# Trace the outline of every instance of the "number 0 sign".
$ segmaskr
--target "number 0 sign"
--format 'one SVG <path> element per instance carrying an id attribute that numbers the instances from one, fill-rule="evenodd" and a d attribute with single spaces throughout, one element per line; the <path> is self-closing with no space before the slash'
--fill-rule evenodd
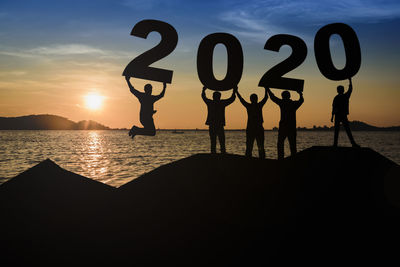
<path id="1" fill-rule="evenodd" d="M 322 27 L 317 33 L 314 40 L 314 47 L 316 62 L 321 73 L 327 78 L 331 80 L 342 80 L 350 78 L 358 72 L 361 62 L 361 54 L 359 42 L 356 34 L 350 26 L 342 23 L 334 23 Z M 346 58 L 346 64 L 344 68 L 340 70 L 336 69 L 332 61 L 329 44 L 329 39 L 334 34 L 338 34 L 342 39 L 344 46 Z"/>
<path id="2" fill-rule="evenodd" d="M 239 82 L 241 78 L 243 69 L 243 54 L 241 45 L 238 39 L 232 35 L 225 33 L 215 33 L 207 36 L 200 43 L 197 56 L 197 68 L 200 81 L 208 88 L 219 91 L 229 90 L 235 87 Z M 215 46 L 220 43 L 223 44 L 227 50 L 228 59 L 227 70 L 227 74 L 223 80 L 217 80 L 214 75 L 213 70 L 213 54 Z"/>

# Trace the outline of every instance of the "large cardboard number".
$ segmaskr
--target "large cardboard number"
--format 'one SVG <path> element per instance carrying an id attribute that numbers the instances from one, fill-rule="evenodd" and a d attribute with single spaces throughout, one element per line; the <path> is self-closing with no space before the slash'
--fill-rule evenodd
<path id="1" fill-rule="evenodd" d="M 135 25 L 130 34 L 142 38 L 146 38 L 150 32 L 157 31 L 161 36 L 161 40 L 158 45 L 136 57 L 126 67 L 122 75 L 132 77 L 168 83 L 171 83 L 173 72 L 174 71 L 151 67 L 149 65 L 169 55 L 176 47 L 178 40 L 178 36 L 176 31 L 170 24 L 156 20 L 142 20 Z"/>
<path id="2" fill-rule="evenodd" d="M 283 34 L 279 34 L 273 36 L 267 40 L 264 49 L 279 52 L 280 48 L 284 45 L 288 45 L 292 48 L 292 52 L 290 56 L 283 61 L 273 67 L 265 73 L 262 77 L 259 82 L 259 86 L 273 88 L 286 89 L 288 90 L 303 91 L 304 84 L 304 80 L 288 78 L 281 77 L 285 74 L 301 65 L 305 59 L 307 55 L 307 48 L 305 42 L 301 39 L 295 36 Z"/>
<path id="3" fill-rule="evenodd" d="M 243 68 L 243 53 L 241 45 L 238 39 L 232 35 L 227 33 L 214 33 L 203 38 L 199 45 L 197 57 L 197 68 L 199 79 L 205 87 L 218 91 L 225 91 L 234 88 L 238 84 L 241 79 Z M 213 70 L 213 55 L 214 49 L 217 44 L 222 44 L 226 47 L 228 59 L 226 77 L 222 80 L 217 80 L 214 75 Z"/>
<path id="4" fill-rule="evenodd" d="M 237 38 L 227 33 L 214 33 L 205 37 L 200 43 L 197 56 L 197 67 L 199 79 L 205 87 L 219 91 L 228 90 L 236 86 L 240 82 L 243 70 L 243 53 L 241 45 Z M 342 23 L 334 23 L 322 27 L 317 33 L 314 40 L 314 49 L 316 61 L 320 72 L 327 78 L 331 80 L 341 80 L 350 78 L 358 72 L 361 64 L 361 51 L 359 41 L 355 32 L 350 26 Z M 177 32 L 170 24 L 156 20 L 143 20 L 136 24 L 132 30 L 131 35 L 146 39 L 150 32 L 156 31 L 162 36 L 159 44 L 138 56 L 129 63 L 124 70 L 123 75 L 133 77 L 162 82 L 171 83 L 173 71 L 159 68 L 150 67 L 151 64 L 169 55 L 176 47 L 178 40 Z M 301 65 L 307 56 L 307 47 L 303 40 L 295 36 L 283 34 L 278 34 L 267 40 L 264 49 L 278 52 L 283 45 L 288 45 L 293 49 L 290 56 L 266 72 L 259 82 L 259 86 L 291 90 L 302 91 L 304 86 L 304 80 L 282 77 L 282 76 Z M 216 44 L 222 44 L 226 47 L 228 58 L 226 75 L 223 80 L 217 80 L 214 75 L 213 68 L 213 54 Z M 329 44 L 329 39 L 334 34 L 338 34 L 343 41 L 346 57 L 346 63 L 344 68 L 339 70 L 333 65 Z"/>
<path id="5" fill-rule="evenodd" d="M 314 40 L 314 49 L 316 61 L 320 72 L 328 79 L 337 81 L 350 78 L 356 74 L 360 68 L 361 62 L 361 53 L 359 41 L 355 32 L 350 26 L 342 23 L 334 23 L 322 27 L 317 33 Z M 346 58 L 346 64 L 344 68 L 340 70 L 336 69 L 332 61 L 329 44 L 329 39 L 334 34 L 338 34 L 342 39 L 344 46 Z"/>

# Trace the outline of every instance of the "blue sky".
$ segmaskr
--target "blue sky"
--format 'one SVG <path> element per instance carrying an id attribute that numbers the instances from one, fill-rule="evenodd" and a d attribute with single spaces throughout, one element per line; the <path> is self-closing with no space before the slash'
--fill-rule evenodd
<path id="1" fill-rule="evenodd" d="M 58 101 L 59 91 L 50 89 L 53 82 L 71 87 L 77 84 L 67 84 L 67 79 L 84 79 L 75 73 L 91 68 L 90 75 L 120 78 L 120 74 L 127 63 L 137 55 L 155 45 L 159 40 L 159 36 L 153 32 L 146 40 L 129 36 L 132 27 L 142 19 L 158 19 L 169 23 L 175 27 L 179 36 L 178 46 L 172 54 L 156 65 L 175 70 L 176 90 L 190 90 L 182 92 L 185 102 L 195 101 L 200 87 L 196 70 L 196 55 L 199 42 L 208 34 L 216 32 L 227 32 L 235 35 L 242 42 L 245 58 L 245 64 L 242 86 L 256 88 L 259 79 L 263 73 L 290 53 L 290 49 L 283 47 L 280 53 L 263 51 L 264 42 L 272 35 L 282 33 L 297 35 L 308 44 L 308 56 L 303 65 L 287 76 L 307 76 L 311 102 L 316 110 L 324 94 L 317 89 L 324 81 L 329 86 L 336 86 L 320 74 L 315 63 L 313 45 L 315 33 L 324 25 L 335 22 L 347 23 L 356 31 L 361 44 L 363 61 L 359 75 L 360 85 L 370 86 L 355 104 L 355 112 L 360 120 L 370 119 L 374 124 L 400 124 L 400 111 L 397 104 L 400 96 L 398 92 L 400 57 L 399 49 L 400 43 L 400 1 L 281 1 L 269 0 L 227 1 L 140 0 L 94 1 L 82 0 L 36 1 L 0 0 L 0 95 L 4 101 L 0 103 L 0 116 L 21 115 L 28 112 L 40 113 L 45 109 L 25 108 L 27 104 L 13 102 L 17 96 L 15 91 L 28 98 L 34 93 L 48 97 L 48 101 Z M 332 48 L 335 64 L 345 64 L 340 39 L 333 39 Z M 216 73 L 223 76 L 225 63 L 223 47 L 216 47 Z M 79 119 L 77 113 L 49 107 L 48 113 L 58 112 L 73 119 Z M 110 91 L 98 81 L 97 89 L 112 98 Z M 187 127 L 202 127 L 203 119 L 201 115 L 196 124 L 187 124 Z M 125 91 L 115 91 L 114 98 L 124 98 Z M 129 119 L 110 126 L 127 127 Z M 101 119 L 100 115 L 80 113 L 88 118 Z M 374 110 L 374 114 L 363 111 L 363 105 Z M 172 127 L 185 127 L 186 124 L 168 124 Z M 315 118 L 316 124 L 323 124 L 322 118 Z M 111 117 L 101 122 L 113 124 Z M 236 123 L 232 127 L 241 127 L 242 123 Z M 325 105 L 332 101 L 328 96 Z M 305 126 L 314 124 L 304 121 Z M 246 89 L 245 94 L 249 94 L 251 89 Z M 178 105 L 178 100 L 169 102 Z M 307 116 L 313 112 L 311 107 Z M 382 88 L 374 90 L 373 86 Z"/>
<path id="2" fill-rule="evenodd" d="M 125 0 L 109 1 L 99 0 L 95 1 L 81 0 L 36 1 L 2 0 L 0 6 L 1 35 L 2 39 L 1 44 L 2 48 L 34 48 L 49 45 L 76 43 L 83 44 L 106 50 L 111 48 L 129 51 L 130 47 L 124 41 L 127 34 L 135 23 L 145 18 L 160 19 L 173 25 L 178 31 L 180 39 L 193 39 L 196 43 L 206 34 L 217 31 L 229 32 L 236 35 L 247 43 L 264 43 L 267 37 L 279 33 L 287 33 L 299 35 L 308 42 L 312 41 L 316 30 L 326 24 L 339 21 L 350 24 L 358 32 L 369 28 L 374 35 L 374 25 L 386 25 L 390 40 L 398 42 L 400 37 L 396 32 L 400 17 L 400 1 L 394 1 L 273 1 L 269 0 L 265 1 L 195 1 L 173 0 L 166 1 L 156 0 Z M 366 32 L 366 36 L 373 42 L 378 41 Z"/>

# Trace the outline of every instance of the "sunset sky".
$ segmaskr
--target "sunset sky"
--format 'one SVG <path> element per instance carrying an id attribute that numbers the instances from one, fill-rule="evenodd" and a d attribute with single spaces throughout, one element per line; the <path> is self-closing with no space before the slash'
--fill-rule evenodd
<path id="1" fill-rule="evenodd" d="M 309 52 L 304 63 L 285 76 L 305 80 L 304 93 L 305 102 L 297 114 L 297 126 L 307 127 L 318 125 L 331 125 L 330 118 L 332 100 L 336 93 L 336 86 L 342 84 L 347 88 L 348 81 L 330 81 L 319 72 L 315 61 L 313 43 L 316 32 L 324 25 L 336 22 L 346 23 L 356 31 L 361 46 L 362 60 L 360 71 L 353 78 L 354 90 L 350 104 L 349 120 L 359 120 L 378 126 L 400 125 L 400 33 L 400 1 L 360 1 L 325 0 L 317 1 L 250 0 L 243 1 L 229 0 L 198 1 L 178 0 L 100 0 L 94 1 L 78 0 L 38 1 L 0 0 L 0 116 L 18 116 L 32 114 L 55 114 L 77 121 L 91 119 L 113 128 L 130 127 L 134 124 L 139 124 L 139 102 L 129 91 L 122 73 L 125 67 L 133 58 L 156 45 L 160 39 L 159 33 L 151 33 L 146 39 L 130 36 L 131 28 L 142 19 L 157 19 L 171 24 L 178 32 L 179 40 L 176 49 L 167 57 L 151 66 L 174 70 L 173 81 L 168 85 L 165 97 L 155 104 L 155 109 L 159 111 L 154 115 L 156 127 L 165 128 L 205 128 L 206 106 L 200 97 L 202 85 L 197 76 L 196 63 L 197 49 L 200 42 L 206 35 L 216 32 L 225 32 L 235 35 L 242 45 L 244 56 L 244 72 L 238 89 L 247 100 L 252 92 L 263 97 L 264 89 L 257 86 L 261 76 L 273 66 L 285 59 L 291 52 L 290 47 L 283 47 L 279 53 L 263 49 L 266 40 L 276 34 L 284 33 L 298 36 L 306 42 Z M 247 116 L 244 108 L 238 100 L 226 109 L 227 129 L 245 128 Z M 264 126 L 267 130 L 279 124 L 279 108 L 269 100 L 264 108 Z M 343 46 L 340 37 L 332 36 L 331 41 L 331 52 L 335 65 L 339 68 L 345 65 Z M 226 53 L 223 46 L 218 45 L 215 50 L 214 72 L 217 77 L 223 78 L 226 70 Z M 133 86 L 141 90 L 148 81 L 132 79 Z M 163 86 L 158 82 L 150 82 L 154 88 L 153 93 L 159 94 Z M 291 97 L 296 100 L 299 96 L 293 92 Z M 281 90 L 273 90 L 280 97 Z M 231 95 L 229 90 L 223 97 Z"/>

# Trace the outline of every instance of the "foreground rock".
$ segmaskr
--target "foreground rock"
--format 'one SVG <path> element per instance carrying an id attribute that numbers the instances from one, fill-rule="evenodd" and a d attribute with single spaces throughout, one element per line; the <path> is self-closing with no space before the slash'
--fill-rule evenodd
<path id="1" fill-rule="evenodd" d="M 390 245 L 390 241 L 397 241 L 394 231 L 398 226 L 400 201 L 400 174 L 398 165 L 369 149 L 313 147 L 283 161 L 251 159 L 235 155 L 221 155 L 199 154 L 160 167 L 116 189 L 64 170 L 49 160 L 43 162 L 0 186 L 1 246 L 4 263 L 50 263 L 54 265 L 106 264 L 121 265 L 154 265 L 175 264 L 196 265 L 252 265 L 260 263 L 322 264 L 331 263 L 380 263 L 397 254 L 398 247 Z"/>

